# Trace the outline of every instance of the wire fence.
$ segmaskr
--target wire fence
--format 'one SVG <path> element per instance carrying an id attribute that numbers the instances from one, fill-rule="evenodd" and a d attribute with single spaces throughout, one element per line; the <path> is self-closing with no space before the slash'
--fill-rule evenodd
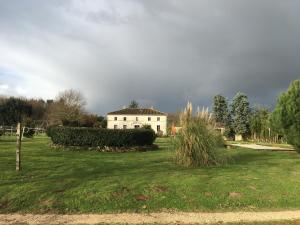
<path id="1" fill-rule="evenodd" d="M 0 136 L 16 136 L 17 134 L 17 127 L 15 126 L 9 126 L 1 125 L 0 128 Z M 35 128 L 25 126 L 25 127 L 22 128 L 22 132 L 23 134 L 30 131 L 34 131 L 34 135 L 38 135 L 46 132 L 44 128 L 35 127 Z"/>

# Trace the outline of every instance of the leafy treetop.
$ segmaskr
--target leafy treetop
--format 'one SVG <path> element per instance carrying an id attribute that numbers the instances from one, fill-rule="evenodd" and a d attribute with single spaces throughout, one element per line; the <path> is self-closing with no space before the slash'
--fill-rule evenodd
<path id="1" fill-rule="evenodd" d="M 139 106 L 138 102 L 134 100 L 132 100 L 129 105 L 128 107 L 131 108 L 138 108 Z"/>

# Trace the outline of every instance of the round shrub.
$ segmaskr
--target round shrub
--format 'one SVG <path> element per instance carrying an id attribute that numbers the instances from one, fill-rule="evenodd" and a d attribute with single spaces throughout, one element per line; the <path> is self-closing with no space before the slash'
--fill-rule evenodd
<path id="1" fill-rule="evenodd" d="M 51 137 L 52 142 L 57 145 L 70 146 L 78 146 L 101 147 L 126 147 L 141 146 L 152 145 L 155 139 L 155 134 L 153 130 L 145 129 L 137 129 L 117 130 L 98 128 L 90 128 L 68 127 L 51 127 L 47 129 L 47 135 Z"/>
<path id="2" fill-rule="evenodd" d="M 25 129 L 23 135 L 25 137 L 29 138 L 33 138 L 34 134 L 35 134 L 35 130 L 34 129 L 26 128 Z"/>

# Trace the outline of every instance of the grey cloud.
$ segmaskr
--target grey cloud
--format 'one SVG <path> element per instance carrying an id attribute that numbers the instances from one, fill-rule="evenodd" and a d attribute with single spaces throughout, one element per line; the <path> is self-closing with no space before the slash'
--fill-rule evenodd
<path id="1" fill-rule="evenodd" d="M 298 11 L 300 2 L 294 1 L 267 0 L 263 1 L 257 0 L 199 1 L 195 0 L 183 1 L 169 0 L 133 1 L 28 1 L 1 1 L 0 6 L 0 49 L 8 49 L 15 54 L 0 54 L 0 67 L 16 70 L 26 78 L 30 90 L 32 75 L 47 83 L 52 94 L 64 88 L 77 88 L 85 94 L 89 102 L 88 106 L 91 111 L 103 114 L 127 104 L 131 99 L 135 99 L 148 106 L 153 105 L 164 111 L 170 112 L 180 110 L 188 99 L 198 105 L 209 106 L 214 95 L 219 93 L 231 97 L 238 91 L 246 92 L 253 102 L 270 106 L 274 105 L 277 95 L 288 86 L 289 82 L 300 75 L 299 57 L 300 53 L 300 27 Z M 30 95 L 38 95 L 43 92 L 36 88 Z M 26 57 L 26 63 L 14 55 Z M 42 96 L 49 98 L 54 96 Z"/>

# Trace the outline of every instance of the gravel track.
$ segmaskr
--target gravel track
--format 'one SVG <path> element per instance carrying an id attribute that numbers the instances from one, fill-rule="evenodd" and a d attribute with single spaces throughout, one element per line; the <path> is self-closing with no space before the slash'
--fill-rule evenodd
<path id="1" fill-rule="evenodd" d="M 230 144 L 230 146 L 234 146 L 238 147 L 254 149 L 259 150 L 263 150 L 280 151 L 294 151 L 293 149 L 280 147 L 267 146 L 254 144 Z"/>
<path id="2" fill-rule="evenodd" d="M 110 214 L 84 214 L 70 215 L 48 214 L 0 214 L 0 225 L 8 225 L 16 223 L 26 223 L 31 225 L 44 224 L 54 224 L 52 225 L 65 224 L 71 225 L 78 224 L 88 224 L 107 223 L 105 224 L 116 223 L 128 224 L 157 223 L 164 224 L 177 223 L 194 224 L 192 223 L 203 224 L 222 222 L 226 223 L 229 222 L 243 222 L 266 221 L 295 220 L 300 219 L 300 210 L 295 211 L 262 212 L 236 212 L 214 213 L 204 213 L 198 212 L 190 213 L 186 212 L 168 213 L 156 213 L 142 214 L 132 213 Z"/>

